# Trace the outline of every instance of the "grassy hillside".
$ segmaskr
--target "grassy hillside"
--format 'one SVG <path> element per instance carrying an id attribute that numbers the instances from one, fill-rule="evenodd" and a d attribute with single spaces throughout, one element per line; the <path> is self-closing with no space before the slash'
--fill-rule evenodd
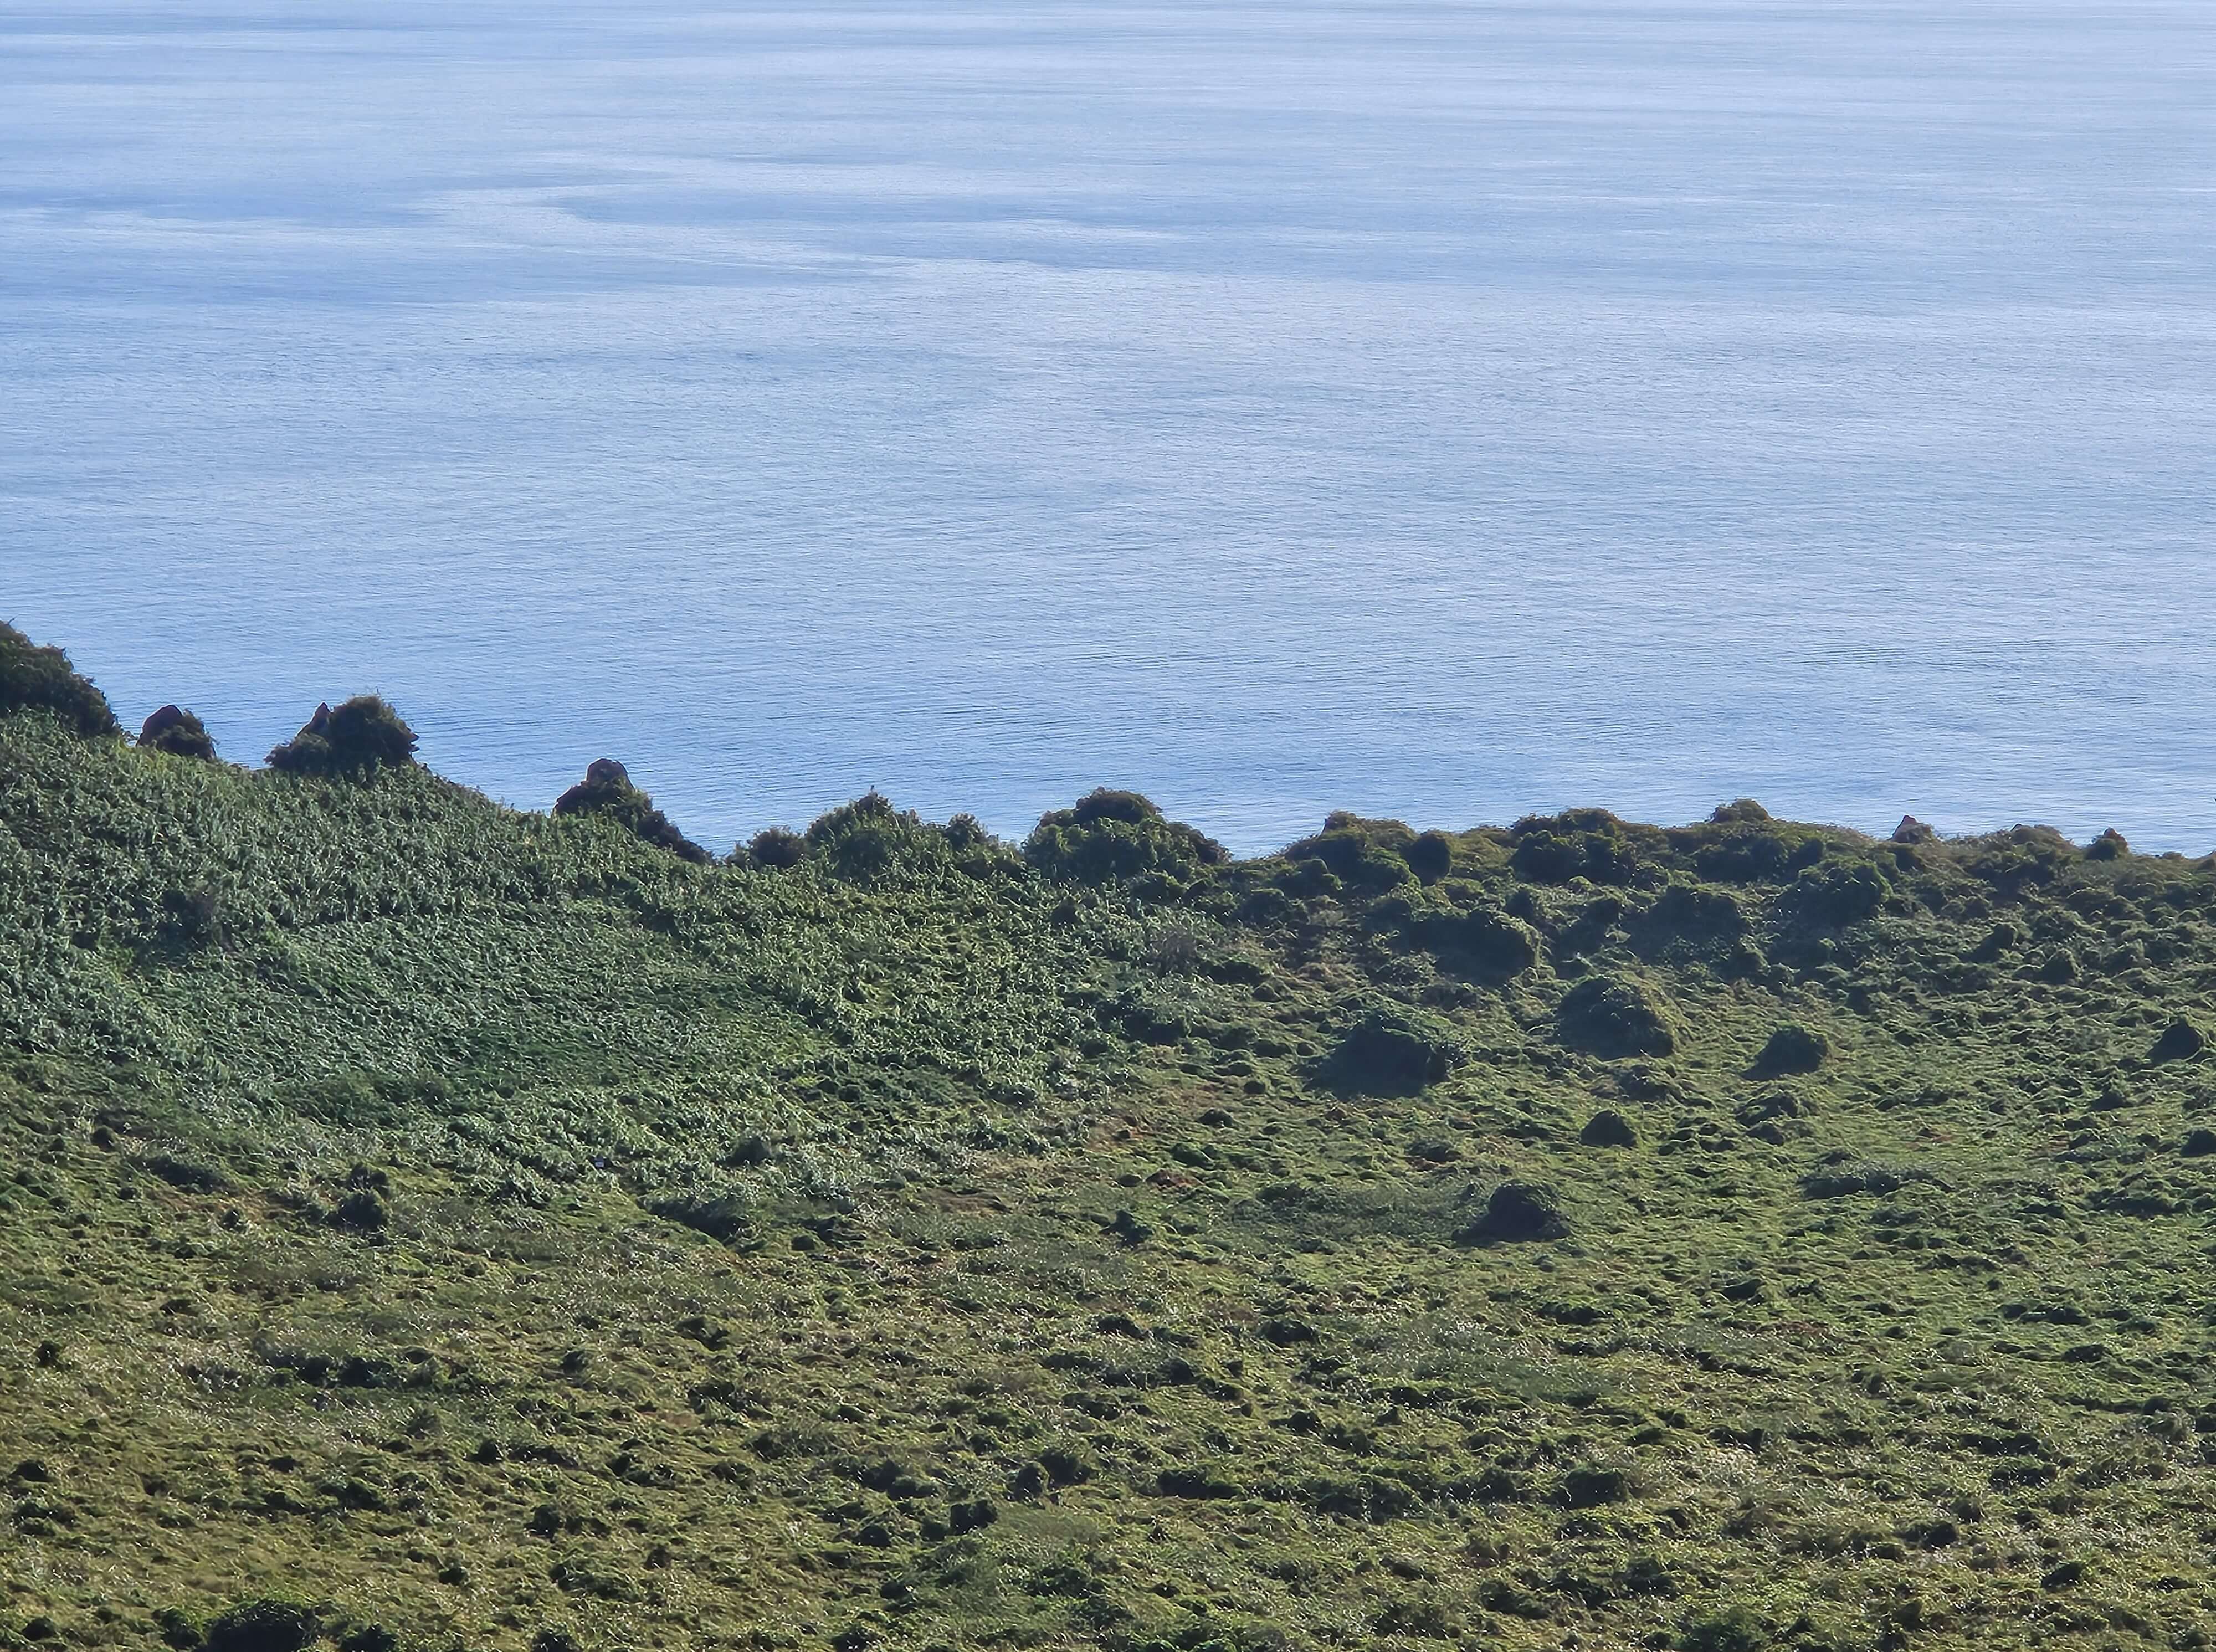
<path id="1" fill-rule="evenodd" d="M 24 694 L 0 731 L 0 1644 L 396 1648 L 1321 1648 L 2201 1646 L 2216 1622 L 2216 1415 L 2209 1214 L 2215 1206 L 2216 868 L 2028 830 L 1978 841 L 1876 842 L 1738 808 L 1682 830 L 1581 814 L 1448 835 L 1345 817 L 1281 855 L 1247 863 L 1112 793 L 1049 819 L 1021 848 L 870 799 L 723 865 L 673 852 L 644 799 L 545 816 L 509 812 L 396 757 L 250 772 L 120 740 L 94 716 Z"/>

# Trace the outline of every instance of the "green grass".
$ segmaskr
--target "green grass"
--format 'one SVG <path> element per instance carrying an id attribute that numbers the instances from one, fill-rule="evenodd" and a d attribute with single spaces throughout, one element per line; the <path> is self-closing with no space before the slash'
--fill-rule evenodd
<path id="1" fill-rule="evenodd" d="M 866 801 L 819 824 L 795 868 L 687 865 L 605 818 L 516 814 L 412 767 L 333 781 L 240 770 L 84 737 L 32 711 L 0 723 L 0 1644 L 156 1645 L 263 1595 L 313 1606 L 331 1642 L 419 1647 L 2199 1647 L 2216 1620 L 2216 1390 L 2211 1259 L 2216 1056 L 2152 1057 L 2178 1019 L 2216 1029 L 2216 872 L 2207 862 L 2083 853 L 2047 833 L 1899 846 L 1750 814 L 1667 832 L 1589 813 L 1453 835 L 1445 866 L 1403 826 L 1342 817 L 1283 857 L 1228 865 L 1152 818 L 1067 819 L 1023 853 Z M 1550 1191 L 1567 1236 L 1493 1243 L 1479 1220 L 1504 1181 Z M 1631 1123 L 1632 1145 L 1580 1142 L 1603 1108 Z"/>

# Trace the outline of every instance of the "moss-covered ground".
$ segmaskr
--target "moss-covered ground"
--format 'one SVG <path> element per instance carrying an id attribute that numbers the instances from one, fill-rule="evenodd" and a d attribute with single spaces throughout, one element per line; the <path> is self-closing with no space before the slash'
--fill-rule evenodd
<path id="1" fill-rule="evenodd" d="M 1019 848 L 865 801 L 818 824 L 790 866 L 688 864 L 606 817 L 514 813 L 412 767 L 315 779 L 142 750 L 27 710 L 0 724 L 0 1644 L 273 1646 L 305 1620 L 223 1612 L 262 1597 L 303 1605 L 348 1648 L 1620 1647 L 2202 1646 L 2215 1621 L 2215 1107 L 2216 869 L 2045 834 L 1883 842 L 1738 810 L 1666 832 L 1590 813 L 1442 836 L 1349 817 L 1277 858 L 1234 863 L 1128 799 L 1091 800 Z"/>

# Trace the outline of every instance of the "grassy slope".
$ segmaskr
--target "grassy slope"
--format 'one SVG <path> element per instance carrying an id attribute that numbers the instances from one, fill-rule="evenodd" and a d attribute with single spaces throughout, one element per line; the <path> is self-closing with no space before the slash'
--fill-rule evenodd
<path id="1" fill-rule="evenodd" d="M 426 1646 L 521 1647 L 551 1628 L 589 1646 L 1701 1645 L 2203 1644 L 2216 1529 L 2208 1230 L 2216 1162 L 2181 1150 L 2213 1092 L 2203 1062 L 2147 1058 L 2174 1017 L 2205 1015 L 2216 975 L 2216 875 L 2205 862 L 2088 860 L 2038 836 L 1905 849 L 1760 822 L 1666 835 L 1595 822 L 1610 886 L 1517 876 L 1509 833 L 1466 834 L 1442 883 L 1407 883 L 1394 828 L 1347 828 L 1295 861 L 1251 862 L 1150 894 L 1046 881 L 1004 853 L 895 821 L 867 854 L 777 872 L 687 866 L 600 822 L 516 815 L 417 772 L 360 785 L 249 774 L 75 738 L 23 715 L 0 730 L 0 1640 L 43 1618 L 67 1644 L 151 1644 L 157 1613 L 282 1593 Z M 1604 1059 L 1558 1018 L 1566 989 L 1596 973 L 1646 983 L 1678 1030 L 1669 1056 Z M 1330 1061 L 1345 1029 L 1379 1006 L 1458 1059 L 1415 1091 Z M 1505 1179 L 1555 1189 L 1569 1236 L 1527 1244 L 1458 1238 Z M 1542 937 L 1538 966 L 1508 976 L 1457 946 L 1459 915 L 1507 906 Z M 1790 1020 L 1821 1032 L 1833 1052 L 1812 1075 L 1749 1076 L 1770 1031 Z M 1812 879 L 1881 876 L 1881 909 L 1840 926 Z M 1604 1106 L 1634 1121 L 1637 1146 L 1580 1144 Z M 1788 857 L 1749 879 L 1755 839 Z M 1660 898 L 1674 881 L 1735 903 Z"/>

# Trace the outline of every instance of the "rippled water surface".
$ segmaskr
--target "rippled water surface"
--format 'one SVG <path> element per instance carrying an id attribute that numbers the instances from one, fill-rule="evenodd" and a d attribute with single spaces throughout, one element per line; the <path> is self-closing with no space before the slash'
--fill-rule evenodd
<path id="1" fill-rule="evenodd" d="M 1955 829 L 2030 819 L 2200 851 L 2216 828 L 2216 10 L 2203 0 L 1666 1 L 724 5 L 491 0 L 0 0 L 0 614 L 70 647 L 133 720 L 168 699 L 200 708 L 231 756 L 255 758 L 323 699 L 375 687 L 402 704 L 442 773 L 539 806 L 606 751 L 713 845 L 877 786 L 935 817 L 969 808 L 1010 832 L 1097 782 L 1136 786 L 1248 851 L 1289 840 L 1337 806 L 1459 825 L 1576 802 L 1675 820 L 1748 792 L 1780 811 L 1885 829 L 1905 810 Z"/>

